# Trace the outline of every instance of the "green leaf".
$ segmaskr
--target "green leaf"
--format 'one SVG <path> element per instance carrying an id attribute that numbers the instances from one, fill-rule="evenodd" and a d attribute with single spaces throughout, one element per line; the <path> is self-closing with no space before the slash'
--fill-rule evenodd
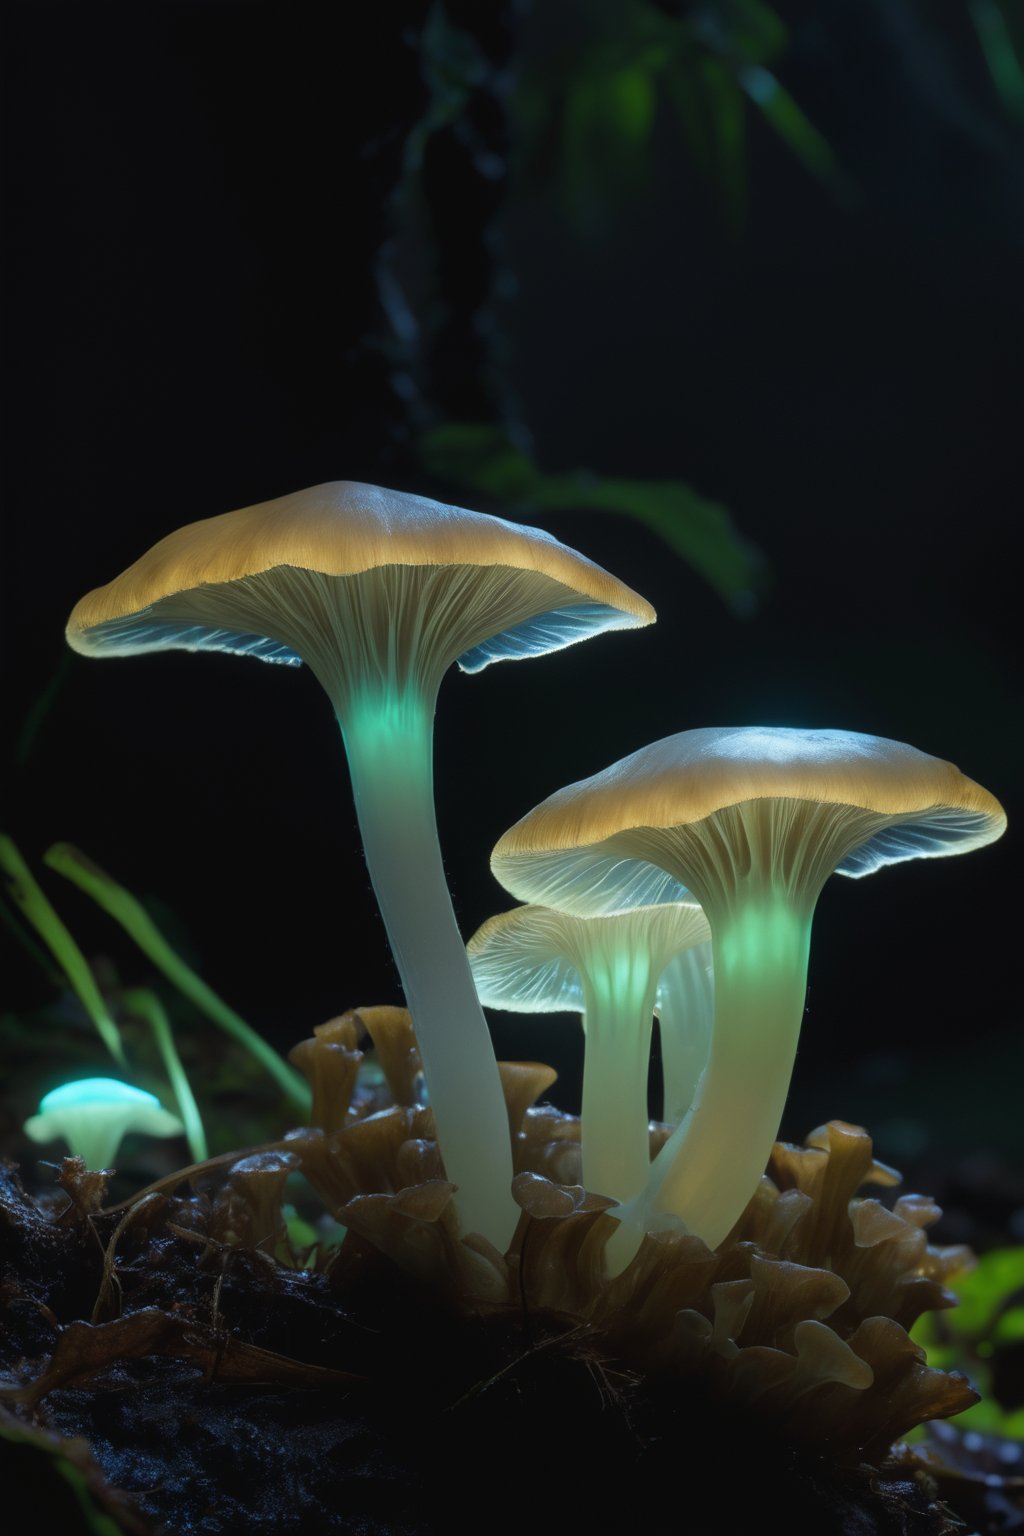
<path id="1" fill-rule="evenodd" d="M 655 87 L 649 72 L 636 62 L 623 67 L 586 72 L 570 80 L 565 101 L 562 128 L 562 171 L 569 204 L 577 215 L 588 217 L 604 209 L 612 199 L 646 184 L 652 167 L 649 149 L 655 109 Z"/>
<path id="2" fill-rule="evenodd" d="M 715 177 L 723 211 L 734 228 L 744 223 L 746 209 L 745 101 L 737 82 L 727 69 L 717 61 L 708 59 L 704 63 L 701 75 L 713 136 Z"/>
<path id="3" fill-rule="evenodd" d="M 34 1522 L 60 1530 L 62 1536 L 123 1536 L 123 1527 L 99 1507 L 96 1496 L 111 1493 L 85 1441 L 79 1437 L 65 1437 L 46 1427 L 22 1423 L 4 1409 L 0 1409 L 0 1439 L 5 1449 L 0 1465 L 6 1487 L 32 1495 Z"/>
<path id="4" fill-rule="evenodd" d="M 9 895 L 49 948 L 111 1055 L 123 1066 L 125 1058 L 119 1031 L 106 1006 L 87 960 L 37 882 L 12 839 L 0 834 L 0 868 L 7 877 Z"/>
<path id="5" fill-rule="evenodd" d="M 777 134 L 810 172 L 835 192 L 849 195 L 850 188 L 828 141 L 813 125 L 793 98 L 774 75 L 761 66 L 747 66 L 740 69 L 737 77 L 743 90 Z"/>
<path id="6" fill-rule="evenodd" d="M 1018 1292 L 1024 1293 L 1024 1246 L 990 1251 L 982 1256 L 973 1270 L 955 1280 L 950 1287 L 959 1297 L 959 1307 L 949 1315 L 950 1326 L 958 1334 L 978 1340 L 989 1338 L 994 1324 Z"/>
<path id="7" fill-rule="evenodd" d="M 596 475 L 586 471 L 558 474 L 545 474 L 498 427 L 468 423 L 449 423 L 424 434 L 419 444 L 424 465 L 432 474 L 488 496 L 505 505 L 513 504 L 529 511 L 594 511 L 629 517 L 649 528 L 703 577 L 735 612 L 744 616 L 754 610 L 767 568 L 762 555 L 738 533 L 727 510 L 680 481 L 653 481 Z"/>
<path id="8" fill-rule="evenodd" d="M 1024 1306 L 1014 1306 L 1002 1313 L 996 1323 L 991 1335 L 993 1344 L 997 1346 L 1024 1341 Z"/>
<path id="9" fill-rule="evenodd" d="M 1006 17 L 997 0 L 968 0 L 968 6 L 993 83 L 1005 109 L 1015 117 L 1024 119 L 1024 68 L 1015 48 Z"/>
<path id="10" fill-rule="evenodd" d="M 606 102 L 610 123 L 623 140 L 633 145 L 645 145 L 650 135 L 654 120 L 655 92 L 650 76 L 642 67 L 634 65 L 619 70 L 610 77 L 607 87 Z"/>

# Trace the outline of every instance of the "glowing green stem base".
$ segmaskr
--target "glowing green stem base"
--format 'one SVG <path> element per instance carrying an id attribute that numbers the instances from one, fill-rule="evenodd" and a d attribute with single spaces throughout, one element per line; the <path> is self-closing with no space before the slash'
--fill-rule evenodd
<path id="1" fill-rule="evenodd" d="M 713 935 L 715 1019 L 708 1060 L 693 1103 L 653 1163 L 646 1191 L 616 1212 L 621 1225 L 606 1247 L 606 1266 L 610 1277 L 622 1272 L 636 1254 L 644 1233 L 680 1221 L 713 1249 L 726 1238 L 758 1187 L 780 1125 L 790 1082 L 804 1008 L 811 924 L 816 891 L 798 899 L 764 890 L 740 905 L 735 901 L 716 913 L 710 900 L 703 903 Z"/>
<path id="2" fill-rule="evenodd" d="M 367 863 L 416 1032 L 440 1147 L 449 1179 L 459 1187 L 456 1198 L 463 1234 L 478 1232 L 504 1252 L 520 1214 L 509 1191 L 513 1174 L 507 1112 L 487 1024 L 482 1013 L 445 878 L 437 835 L 432 782 L 432 701 L 385 692 L 380 695 L 361 695 L 339 713 Z"/>
<path id="3" fill-rule="evenodd" d="M 674 1213 L 713 1249 L 725 1238 L 756 1190 L 778 1131 L 788 1091 L 804 1009 L 811 915 L 780 900 L 764 899 L 718 920 L 708 913 L 714 934 L 715 1020 L 708 1062 L 694 1103 L 653 1164 L 647 1202 L 650 1211 Z"/>
<path id="4" fill-rule="evenodd" d="M 591 961 L 583 975 L 586 1044 L 582 1098 L 581 1141 L 583 1180 L 588 1190 L 625 1202 L 643 1191 L 650 1172 L 648 1096 L 648 1075 L 656 978 L 647 957 L 639 950 L 611 958 L 603 968 Z"/>

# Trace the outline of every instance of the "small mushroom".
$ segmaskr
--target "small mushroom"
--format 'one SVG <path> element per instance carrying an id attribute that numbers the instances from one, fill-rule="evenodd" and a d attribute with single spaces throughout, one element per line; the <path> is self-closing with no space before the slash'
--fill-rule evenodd
<path id="1" fill-rule="evenodd" d="M 24 1123 L 24 1132 L 35 1142 L 44 1143 L 61 1138 L 66 1141 L 72 1154 L 81 1157 L 91 1172 L 109 1168 L 115 1161 L 122 1138 L 132 1132 L 154 1137 L 183 1136 L 185 1128 L 180 1120 L 162 1107 L 155 1095 L 118 1080 L 107 1078 L 88 1078 L 65 1083 L 46 1094 L 40 1103 L 38 1112 Z"/>
<path id="2" fill-rule="evenodd" d="M 351 482 L 334 482 L 188 525 L 168 535 L 114 581 L 82 598 L 71 614 L 66 637 L 75 650 L 98 658 L 170 649 L 225 651 L 289 665 L 308 664 L 332 700 L 344 739 L 367 863 L 415 1027 L 438 1138 L 465 1232 L 477 1231 L 503 1249 L 519 1215 L 510 1191 L 512 1167 L 498 1070 L 451 906 L 438 844 L 432 783 L 432 728 L 437 690 L 452 661 L 471 673 L 499 660 L 545 654 L 602 631 L 645 626 L 656 617 L 648 604 L 607 572 L 539 530 L 407 494 Z"/>
<path id="3" fill-rule="evenodd" d="M 493 852 L 492 867 L 498 880 L 519 898 L 590 914 L 679 899 L 689 891 L 700 902 L 712 930 L 716 1014 L 709 1058 L 695 1101 L 655 1160 L 646 1196 L 625 1219 L 647 1226 L 662 1212 L 674 1213 L 713 1248 L 727 1235 L 759 1183 L 781 1120 L 803 1013 L 811 923 L 818 893 L 833 870 L 856 878 L 906 859 L 964 853 L 997 839 L 1005 829 L 1005 815 L 996 799 L 949 764 L 906 745 L 859 733 L 770 727 L 694 729 L 656 742 L 596 775 L 552 795 L 505 834 Z"/>
<path id="4" fill-rule="evenodd" d="M 586 919 L 539 906 L 525 906 L 489 919 L 466 945 L 482 1004 L 528 1012 L 582 1012 L 586 1038 L 581 1121 L 583 1180 L 589 1190 L 625 1202 L 645 1188 L 650 1166 L 648 1098 L 648 1076 L 653 1014 L 658 981 L 666 965 L 680 950 L 709 941 L 708 923 L 697 904 L 681 902 Z"/>

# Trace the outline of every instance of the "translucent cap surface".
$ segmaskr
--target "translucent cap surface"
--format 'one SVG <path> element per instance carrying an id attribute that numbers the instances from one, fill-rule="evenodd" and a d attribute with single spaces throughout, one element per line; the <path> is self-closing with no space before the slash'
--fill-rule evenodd
<path id="1" fill-rule="evenodd" d="M 386 567 L 443 567 L 535 573 L 550 582 L 550 605 L 536 583 L 520 616 L 503 612 L 499 635 L 487 635 L 457 659 L 470 672 L 497 660 L 544 653 L 605 629 L 639 627 L 654 622 L 655 612 L 641 597 L 598 566 L 541 530 L 413 495 L 355 482 L 332 482 L 184 526 L 165 537 L 112 582 L 87 594 L 73 609 L 66 631 L 72 649 L 93 656 L 126 655 L 161 649 L 216 649 L 295 665 L 304 660 L 276 631 L 237 627 L 237 604 L 226 604 L 222 622 L 216 618 L 215 590 L 284 568 L 352 579 Z M 201 611 L 190 621 L 188 595 L 202 592 Z"/>
<path id="2" fill-rule="evenodd" d="M 854 732 L 757 726 L 696 729 L 670 736 L 645 747 L 590 778 L 556 792 L 517 823 L 498 841 L 491 864 L 497 879 L 519 899 L 552 902 L 560 891 L 569 906 L 575 889 L 593 891 L 583 910 L 614 911 L 619 903 L 634 905 L 679 900 L 685 888 L 650 861 L 630 856 L 628 832 L 651 829 L 664 831 L 708 820 L 726 808 L 748 802 L 782 800 L 862 810 L 876 818 L 866 839 L 836 866 L 839 873 L 860 877 L 893 862 L 965 852 L 995 840 L 1005 830 L 1006 818 L 999 801 L 951 764 L 902 743 Z"/>

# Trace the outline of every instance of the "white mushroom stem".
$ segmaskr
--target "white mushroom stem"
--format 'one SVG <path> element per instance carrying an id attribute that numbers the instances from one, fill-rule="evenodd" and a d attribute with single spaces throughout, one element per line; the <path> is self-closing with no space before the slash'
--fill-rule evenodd
<path id="1" fill-rule="evenodd" d="M 613 950 L 605 944 L 587 945 L 588 954 L 579 961 L 583 994 L 586 1043 L 581 1116 L 581 1152 L 584 1183 L 588 1189 L 625 1202 L 644 1189 L 650 1170 L 648 1092 L 649 1059 L 657 975 L 650 952 L 639 942 L 629 945 L 628 940 Z M 605 929 L 610 925 L 596 920 L 594 928 Z"/>
<path id="2" fill-rule="evenodd" d="M 698 898 L 711 928 L 715 995 L 714 1027 L 708 1061 L 693 1103 L 653 1163 L 646 1193 L 621 1214 L 626 1227 L 655 1228 L 666 1215 L 678 1217 L 713 1249 L 727 1236 L 754 1192 L 763 1173 L 782 1118 L 803 1018 L 812 917 L 823 883 L 846 854 L 869 837 L 880 818 L 853 808 L 767 798 L 727 807 L 702 823 L 676 828 L 658 850 L 664 866 Z M 627 1241 L 624 1235 L 610 1264 L 622 1263 Z M 631 834 L 640 845 L 653 835 L 642 831 Z"/>
<path id="3" fill-rule="evenodd" d="M 609 1275 L 620 1274 L 636 1254 L 644 1233 L 680 1220 L 713 1249 L 722 1242 L 746 1207 L 761 1178 L 778 1131 L 788 1092 L 803 1017 L 813 903 L 794 902 L 785 892 L 763 892 L 717 914 L 702 900 L 713 934 L 715 1013 L 709 1053 L 693 1102 L 653 1162 L 645 1191 L 615 1211 L 621 1225 L 605 1251 Z"/>
<path id="4" fill-rule="evenodd" d="M 716 925 L 712 915 L 715 986 L 715 1020 L 708 1061 L 694 1101 L 653 1164 L 647 1197 L 648 1210 L 676 1214 L 713 1249 L 725 1238 L 756 1189 L 777 1134 L 789 1088 L 804 1010 L 811 916 L 783 895 L 748 903 Z"/>
<path id="5" fill-rule="evenodd" d="M 714 989 L 711 946 L 709 942 L 680 952 L 669 962 L 659 981 L 656 1002 L 658 1016 L 664 1090 L 662 1117 L 666 1123 L 678 1123 L 693 1103 L 698 1083 L 707 1063 L 713 1021 Z"/>
<path id="6" fill-rule="evenodd" d="M 519 1216 L 511 1195 L 512 1165 L 506 1108 L 493 1049 L 454 914 L 439 849 L 433 794 L 432 751 L 433 699 L 409 687 L 362 692 L 336 705 L 347 752 L 356 807 L 368 867 L 415 1028 L 440 1148 L 448 1177 L 458 1187 L 457 1204 L 463 1233 L 478 1232 L 504 1252 Z"/>

